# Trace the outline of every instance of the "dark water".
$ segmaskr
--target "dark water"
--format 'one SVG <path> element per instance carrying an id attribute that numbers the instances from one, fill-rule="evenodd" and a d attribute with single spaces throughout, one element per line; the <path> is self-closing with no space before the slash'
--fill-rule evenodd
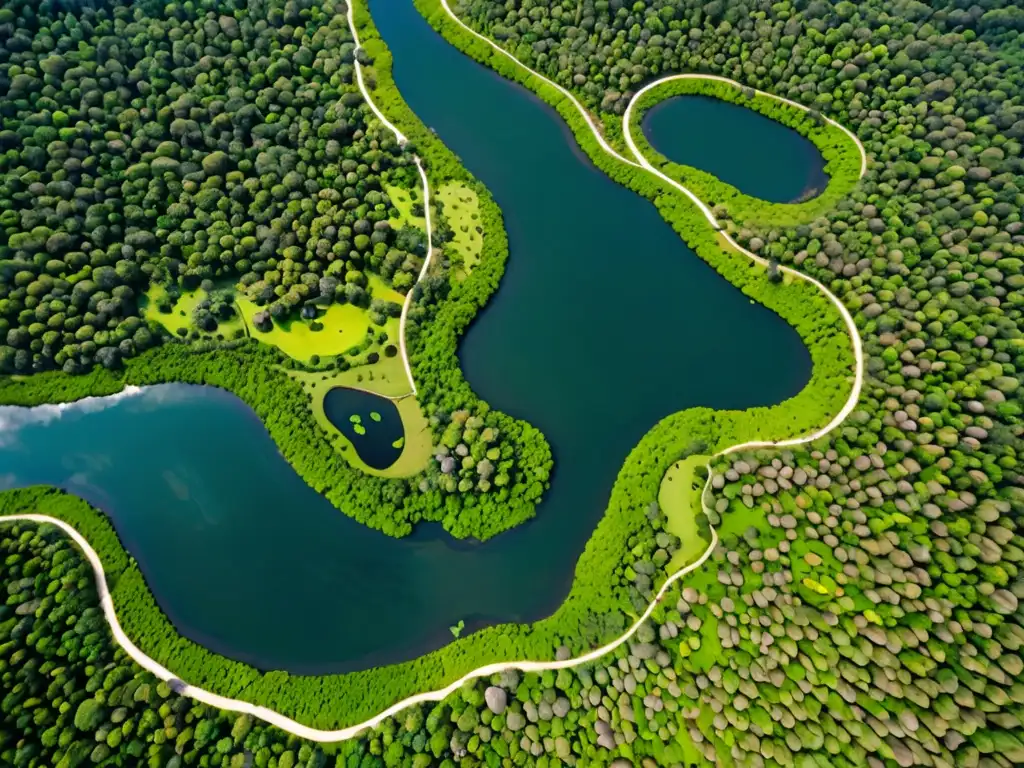
<path id="1" fill-rule="evenodd" d="M 771 202 L 789 202 L 821 193 L 828 182 L 821 154 L 811 141 L 784 125 L 743 106 L 704 96 L 684 95 L 668 99 L 650 108 L 643 121 L 642 130 L 653 147 L 671 161 L 709 172 L 748 195 Z"/>
<path id="2" fill-rule="evenodd" d="M 465 618 L 467 632 L 496 621 L 538 619 L 554 610 L 568 591 L 576 560 L 604 510 L 615 475 L 629 451 L 659 418 L 692 405 L 732 408 L 775 403 L 797 392 L 808 380 L 811 360 L 795 332 L 772 313 L 750 302 L 704 264 L 681 242 L 648 202 L 611 182 L 582 157 L 561 119 L 536 98 L 461 55 L 428 27 L 408 0 L 371 0 L 371 11 L 394 56 L 397 83 L 410 106 L 492 191 L 505 214 L 512 255 L 499 292 L 472 327 L 459 351 L 470 382 L 491 405 L 528 419 L 547 434 L 558 462 L 553 484 L 534 521 L 480 546 L 452 540 L 436 526 L 424 526 L 402 541 L 367 530 L 328 505 L 290 470 L 252 412 L 226 392 L 178 385 L 156 387 L 134 397 L 64 410 L 0 410 L 0 419 L 31 422 L 0 430 L 0 484 L 54 483 L 68 488 L 107 510 L 165 611 L 184 634 L 223 654 L 262 666 L 302 672 L 344 671 L 410 658 L 450 641 L 448 627 Z"/>
<path id="3" fill-rule="evenodd" d="M 361 460 L 373 468 L 384 469 L 392 465 L 402 453 L 402 443 L 395 444 L 404 437 L 404 430 L 398 410 L 392 401 L 369 393 L 342 387 L 335 387 L 328 392 L 324 399 L 324 412 L 329 421 L 350 440 Z"/>

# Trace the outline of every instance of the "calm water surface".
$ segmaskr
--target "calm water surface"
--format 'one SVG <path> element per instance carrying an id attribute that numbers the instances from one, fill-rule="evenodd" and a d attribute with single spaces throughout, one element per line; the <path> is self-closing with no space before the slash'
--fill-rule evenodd
<path id="1" fill-rule="evenodd" d="M 684 95 L 662 101 L 647 111 L 641 128 L 653 147 L 672 161 L 706 171 L 751 196 L 773 202 L 788 202 L 819 194 L 828 183 L 822 156 L 813 143 L 795 131 L 746 107 L 704 96 Z"/>
<path id="2" fill-rule="evenodd" d="M 576 560 L 603 512 L 614 478 L 629 451 L 658 419 L 689 406 L 736 408 L 775 403 L 797 392 L 809 378 L 810 358 L 793 329 L 719 278 L 683 244 L 648 202 L 608 180 L 582 156 L 561 119 L 532 95 L 464 57 L 429 28 L 408 0 L 370 0 L 371 11 L 394 56 L 396 82 L 410 106 L 491 190 L 505 214 L 512 254 L 500 290 L 469 331 L 459 351 L 468 379 L 486 402 L 538 425 L 553 445 L 557 467 L 552 486 L 534 521 L 482 545 L 452 540 L 436 526 L 424 526 L 400 541 L 366 529 L 340 513 L 303 483 L 279 454 L 254 414 L 233 396 L 213 389 L 175 385 L 155 387 L 132 397 L 62 409 L 0 409 L 0 484 L 53 483 L 82 496 L 108 512 L 162 606 L 181 632 L 217 651 L 263 667 L 313 673 L 351 670 L 410 658 L 450 641 L 449 626 L 465 618 L 468 631 L 496 622 L 534 620 L 552 612 L 568 592 Z"/>
<path id="3" fill-rule="evenodd" d="M 401 443 L 396 444 L 405 434 L 398 410 L 392 401 L 367 392 L 335 386 L 324 397 L 324 411 L 327 418 L 353 445 L 360 459 L 370 467 L 384 469 L 391 466 L 399 457 L 402 452 Z"/>

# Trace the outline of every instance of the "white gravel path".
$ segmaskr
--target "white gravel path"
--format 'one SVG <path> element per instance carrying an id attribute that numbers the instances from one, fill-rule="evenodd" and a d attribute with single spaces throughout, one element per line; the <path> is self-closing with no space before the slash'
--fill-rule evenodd
<path id="1" fill-rule="evenodd" d="M 408 139 L 395 125 L 386 118 L 373 101 L 365 84 L 361 64 L 357 58 L 361 47 L 354 19 L 353 0 L 349 0 L 347 7 L 347 19 L 349 28 L 355 42 L 354 63 L 357 85 L 371 111 L 386 128 L 395 135 L 399 145 L 405 145 Z M 415 163 L 421 180 L 427 241 L 427 250 L 422 267 L 418 275 L 416 283 L 423 279 L 429 268 L 433 255 L 429 182 L 420 158 L 414 154 Z M 406 339 L 407 316 L 412 302 L 415 288 L 415 283 L 409 290 L 405 298 L 400 315 L 399 341 L 402 360 L 413 397 L 418 394 L 408 355 Z"/>

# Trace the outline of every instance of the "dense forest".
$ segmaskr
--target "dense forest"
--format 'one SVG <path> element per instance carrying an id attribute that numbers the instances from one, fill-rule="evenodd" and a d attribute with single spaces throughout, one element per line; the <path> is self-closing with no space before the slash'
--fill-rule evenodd
<path id="1" fill-rule="evenodd" d="M 300 473 L 319 490 L 340 489 L 332 498 L 347 514 L 397 536 L 422 519 L 439 520 L 458 537 L 487 538 L 532 516 L 553 462 L 540 432 L 481 403 L 461 378 L 454 350 L 458 335 L 495 288 L 507 254 L 500 214 L 486 199 L 483 221 L 490 235 L 482 270 L 452 291 L 444 259 L 417 292 L 410 345 L 423 408 L 433 429 L 438 458 L 414 477 L 384 483 L 352 473 L 313 425 L 303 440 L 322 439 L 292 450 L 299 430 L 275 427 L 283 407 L 306 423 L 307 398 L 298 387 L 270 388 L 274 373 L 195 374 L 210 362 L 207 350 L 219 346 L 217 372 L 239 364 L 237 354 L 271 368 L 298 364 L 285 356 L 245 350 L 254 344 L 200 336 L 236 314 L 235 291 L 262 308 L 247 320 L 262 330 L 332 303 L 353 303 L 381 322 L 399 309 L 369 295 L 367 274 L 378 275 L 403 293 L 412 290 L 426 251 L 426 232 L 389 223 L 397 214 L 384 186 L 419 187 L 412 151 L 373 117 L 354 81 L 355 48 L 341 3 L 292 0 L 286 3 L 16 2 L 0 7 L 0 245 L 0 391 L 0 403 L 35 405 L 60 389 L 75 397 L 112 392 L 115 378 L 136 383 L 183 381 L 224 385 L 253 405 Z M 176 342 L 159 324 L 143 319 L 142 297 L 152 285 L 165 286 L 170 297 L 201 287 L 209 296 L 194 308 L 188 352 L 154 349 Z M 438 164 L 435 183 L 456 173 L 465 184 L 474 180 L 450 161 Z M 442 455 L 454 449 L 465 466 L 453 473 Z M 52 368 L 83 380 L 52 385 Z M 346 368 L 349 362 L 340 356 L 318 366 Z M 440 248 L 451 234 L 441 225 L 436 233 Z M 455 425 L 473 423 L 453 441 Z M 28 381 L 3 377 L 32 373 Z"/>
<path id="2" fill-rule="evenodd" d="M 5 234 L 2 246 L 3 328 L 7 343 L 0 347 L 0 372 L 27 372 L 57 366 L 70 373 L 99 361 L 109 367 L 149 346 L 138 316 L 138 296 L 154 281 L 187 290 L 224 277 L 238 284 L 246 297 L 266 307 L 270 317 L 283 320 L 314 301 L 368 304 L 366 270 L 387 276 L 398 290 L 410 290 L 425 251 L 423 233 L 392 229 L 382 177 L 406 178 L 411 161 L 387 130 L 367 120 L 369 110 L 351 80 L 353 45 L 343 18 L 318 5 L 290 3 L 281 8 L 255 2 L 237 19 L 229 2 L 216 19 L 188 4 L 166 8 L 157 3 L 83 4 L 79 17 L 64 16 L 46 27 L 47 10 L 14 3 L 0 11 L 8 34 L 0 166 L 0 196 Z"/>
<path id="3" fill-rule="evenodd" d="M 746 247 L 817 276 L 854 310 L 868 356 L 866 390 L 846 425 L 812 449 L 750 454 L 719 462 L 712 479 L 714 523 L 744 516 L 753 523 L 742 536 L 723 540 L 716 577 L 699 595 L 708 605 L 693 612 L 715 627 L 696 646 L 715 649 L 687 666 L 701 689 L 688 716 L 708 756 L 755 764 L 1011 765 L 1022 760 L 1022 547 L 1022 333 L 1021 138 L 1024 128 L 1017 12 L 997 5 L 837 4 L 612 3 L 546 6 L 476 2 L 455 7 L 463 17 L 605 115 L 621 114 L 635 90 L 652 76 L 669 71 L 709 72 L 793 99 L 851 126 L 868 149 L 869 176 L 836 208 L 799 227 L 770 221 L 737 230 Z M 431 14 L 451 40 L 459 35 Z"/>
<path id="4" fill-rule="evenodd" d="M 671 590 L 631 643 L 590 666 L 538 675 L 507 672 L 466 686 L 443 702 L 409 709 L 358 739 L 331 748 L 308 744 L 255 722 L 185 701 L 125 661 L 99 616 L 91 579 L 77 552 L 57 533 L 32 526 L 0 525 L 8 599 L 0 611 L 1 761 L 17 766 L 130 765 L 595 765 L 933 766 L 999 768 L 1024 763 L 1024 592 L 1022 375 L 1024 371 L 1021 155 L 1024 13 L 1003 2 L 723 2 L 587 0 L 556 5 L 475 0 L 453 7 L 464 20 L 579 96 L 602 120 L 620 115 L 640 85 L 667 71 L 708 71 L 806 104 L 855 130 L 870 155 L 868 175 L 835 207 L 799 224 L 743 221 L 736 234 L 748 248 L 821 279 L 854 313 L 867 352 L 866 387 L 848 421 L 811 447 L 741 454 L 713 462 L 707 501 L 721 540 L 706 566 Z M 690 412 L 659 423 L 627 460 L 612 496 L 610 510 L 580 562 L 581 583 L 542 642 L 580 647 L 620 630 L 651 594 L 679 543 L 666 531 L 663 510 L 651 502 L 669 465 L 684 455 L 710 453 L 751 433 L 741 415 Z M 844 396 L 840 372 L 850 362 L 832 338 L 810 345 L 825 379 L 801 400 L 799 413 L 819 415 Z M 731 279 L 741 280 L 714 251 L 712 232 L 666 192 L 651 188 L 661 210 L 701 255 Z M 421 319 L 437 318 L 448 340 L 469 320 L 442 302 L 419 309 Z M 420 0 L 421 9 L 455 44 L 487 60 L 457 28 L 443 25 L 434 0 Z M 799 432 L 792 411 L 758 415 Z M 437 281 L 423 290 L 460 296 L 472 290 Z M 817 307 L 808 302 L 802 336 L 813 339 Z M 424 351 L 431 324 L 422 323 L 413 337 Z M 338 689 L 313 681 L 329 707 Z M 28 23 L 0 15 L 6 35 Z M 446 369 L 455 392 L 466 386 L 457 370 Z M 790 320 L 798 310 L 777 296 L 779 311 Z M 466 643 L 443 662 L 457 667 Z M 759 296 L 771 290 L 751 279 L 750 291 Z M 367 46 L 380 68 L 387 52 Z"/>
<path id="5" fill-rule="evenodd" d="M 145 652 L 193 683 L 274 708 L 313 726 L 334 727 L 368 718 L 398 698 L 435 687 L 482 664 L 513 658 L 548 658 L 557 653 L 577 654 L 613 639 L 628 625 L 627 614 L 646 604 L 664 577 L 660 570 L 680 546 L 655 508 L 662 476 L 677 458 L 702 450 L 715 451 L 742 440 L 796 434 L 822 425 L 848 397 L 851 362 L 849 339 L 834 308 L 820 292 L 804 282 L 787 286 L 773 281 L 765 270 L 751 270 L 748 258 L 717 249 L 712 232 L 670 197 L 662 210 L 680 232 L 729 281 L 783 316 L 802 336 L 814 360 L 812 382 L 796 398 L 779 405 L 740 413 L 693 409 L 665 419 L 630 453 L 617 479 L 607 511 L 580 558 L 569 597 L 550 618 L 532 625 L 498 625 L 462 638 L 447 647 L 402 664 L 352 674 L 310 678 L 265 673 L 214 654 L 180 636 L 160 610 L 135 567 L 114 592 L 118 605 L 130 609 L 121 620 Z M 464 506 L 454 511 L 434 493 L 398 495 L 388 483 L 333 484 L 338 459 L 308 440 L 316 430 L 307 410 L 287 392 L 292 384 L 270 366 L 234 361 L 250 352 L 241 346 L 229 357 L 222 345 L 201 356 L 180 346 L 167 345 L 144 366 L 128 361 L 128 380 L 141 384 L 166 379 L 217 384 L 242 395 L 265 421 L 288 458 L 340 507 L 360 509 L 363 521 L 391 532 L 413 519 L 441 519 L 450 530 L 509 524 L 530 499 L 530 487 L 503 488 L 489 496 L 503 506 Z M 400 125 L 435 170 L 458 176 L 453 157 L 393 94 L 387 50 L 381 48 L 368 15 L 356 9 L 360 37 L 373 56 L 374 95 Z M 130 561 L 102 514 L 75 500 L 30 492 L 0 495 L 0 506 L 12 512 L 28 508 L 42 509 L 86 531 L 109 573 L 121 574 Z M 507 245 L 490 224 L 498 209 L 479 186 L 487 257 L 473 270 L 473 279 L 453 284 L 429 277 L 425 286 L 479 303 L 487 297 L 479 276 L 495 284 Z M 453 346 L 459 329 L 473 316 L 462 301 L 417 302 L 413 346 L 421 350 L 420 339 Z M 435 395 L 455 404 L 467 386 L 457 368 L 443 367 L 442 355 L 413 353 L 415 367 L 428 363 L 437 374 L 423 380 L 441 384 Z M 70 399 L 72 393 L 58 388 L 83 379 L 42 376 L 32 383 L 53 385 L 50 400 Z M 502 509 L 504 518 L 477 517 L 490 509 Z M 537 458 L 546 446 L 525 440 Z"/>

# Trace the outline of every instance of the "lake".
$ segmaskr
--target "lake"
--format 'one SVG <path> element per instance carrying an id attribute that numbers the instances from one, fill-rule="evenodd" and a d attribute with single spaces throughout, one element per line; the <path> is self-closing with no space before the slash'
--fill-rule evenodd
<path id="1" fill-rule="evenodd" d="M 578 557 L 605 508 L 614 478 L 629 451 L 660 418 L 687 407 L 739 408 L 776 403 L 798 392 L 810 378 L 810 356 L 793 329 L 724 281 L 685 246 L 649 202 L 610 181 L 581 154 L 560 116 L 529 93 L 461 55 L 428 26 L 408 0 L 371 0 L 370 9 L 394 57 L 395 79 L 408 104 L 490 189 L 504 213 L 512 252 L 499 291 L 471 326 L 458 352 L 469 382 L 488 403 L 539 426 L 552 445 L 557 468 L 536 520 L 483 544 L 453 540 L 436 525 L 421 526 L 406 539 L 394 540 L 351 521 L 303 483 L 282 458 L 255 415 L 234 396 L 214 389 L 179 385 L 154 386 L 137 395 L 64 408 L 0 409 L 0 486 L 48 483 L 66 488 L 107 511 L 164 610 L 183 634 L 222 654 L 262 667 L 302 673 L 342 672 L 411 658 L 451 641 L 448 627 L 464 618 L 467 632 L 495 622 L 536 620 L 552 612 L 567 594 Z M 766 152 L 763 173 L 775 172 Z"/>
<path id="2" fill-rule="evenodd" d="M 771 202 L 785 203 L 820 194 L 828 183 L 821 154 L 810 140 L 786 126 L 743 106 L 700 95 L 684 95 L 665 99 L 646 112 L 641 127 L 651 146 L 673 162 L 706 171 L 751 196 Z"/>

